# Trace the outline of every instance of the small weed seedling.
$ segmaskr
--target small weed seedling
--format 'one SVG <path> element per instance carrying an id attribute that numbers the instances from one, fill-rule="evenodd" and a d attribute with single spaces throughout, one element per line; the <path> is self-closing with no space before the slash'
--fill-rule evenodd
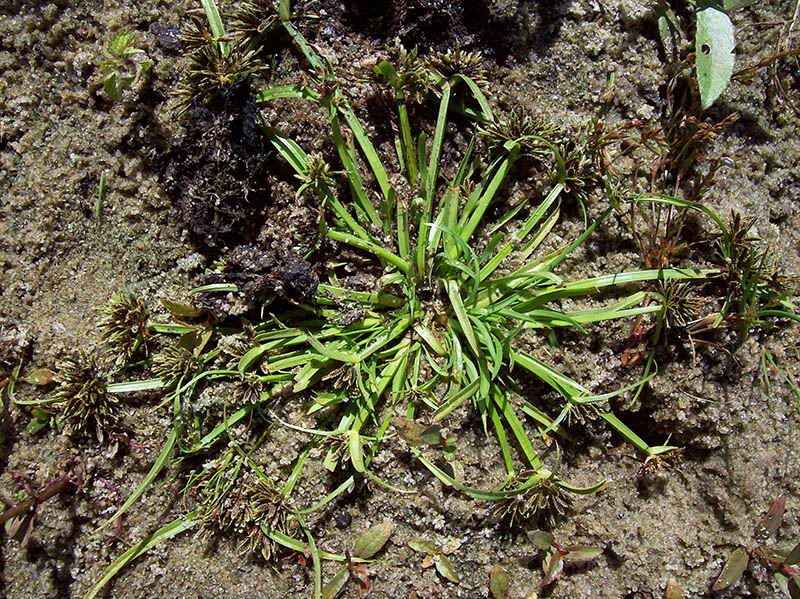
<path id="1" fill-rule="evenodd" d="M 793 599 L 800 599 L 800 542 L 787 552 L 779 552 L 768 547 L 767 543 L 776 533 L 782 523 L 785 510 L 785 496 L 779 495 L 754 529 L 754 543 L 749 547 L 738 547 L 729 556 L 720 575 L 712 587 L 712 591 L 720 591 L 736 584 L 750 565 L 752 574 L 756 580 L 762 581 L 771 574 Z"/>
<path id="2" fill-rule="evenodd" d="M 0 515 L 0 525 L 4 525 L 7 536 L 16 540 L 23 546 L 26 546 L 35 523 L 38 509 L 44 502 L 76 486 L 69 477 L 65 476 L 49 482 L 40 492 L 35 492 L 32 488 L 28 488 L 26 495 L 27 497 L 12 505 L 4 498 L 0 496 L 0 501 L 8 506 Z"/>
<path id="3" fill-rule="evenodd" d="M 152 67 L 152 63 L 147 57 L 145 50 L 135 47 L 136 37 L 135 32 L 122 31 L 113 35 L 108 42 L 104 54 L 105 59 L 100 68 L 101 72 L 104 76 L 104 91 L 108 98 L 114 101 L 120 100 L 125 91 L 132 88 L 146 77 Z"/>
<path id="4" fill-rule="evenodd" d="M 425 569 L 435 566 L 438 573 L 444 578 L 455 583 L 459 583 L 460 577 L 447 556 L 457 550 L 461 544 L 460 540 L 451 541 L 442 546 L 434 542 L 422 540 L 415 540 L 408 542 L 408 546 L 415 551 L 425 554 L 422 563 L 422 568 Z"/>
<path id="5" fill-rule="evenodd" d="M 363 561 L 372 559 L 384 546 L 389 539 L 394 529 L 394 523 L 387 521 L 370 528 L 360 535 L 354 545 L 352 552 L 348 552 L 348 563 L 336 573 L 330 581 L 322 589 L 322 599 L 334 599 L 342 593 L 350 580 L 355 579 L 359 585 L 359 597 L 367 596 L 371 589 L 369 574 Z"/>
<path id="6" fill-rule="evenodd" d="M 559 579 L 566 565 L 575 565 L 586 564 L 594 560 L 603 553 L 602 548 L 590 546 L 564 546 L 557 544 L 553 535 L 547 531 L 537 530 L 526 533 L 529 539 L 542 554 L 542 568 L 544 576 L 541 583 L 542 588 L 552 585 Z"/>
<path id="7" fill-rule="evenodd" d="M 510 599 L 510 579 L 504 569 L 499 564 L 494 566 L 490 569 L 489 576 L 489 591 L 492 599 Z"/>

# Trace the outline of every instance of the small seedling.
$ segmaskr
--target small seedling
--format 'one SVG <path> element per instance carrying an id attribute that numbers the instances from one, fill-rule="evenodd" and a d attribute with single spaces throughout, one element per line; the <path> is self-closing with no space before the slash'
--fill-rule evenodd
<path id="1" fill-rule="evenodd" d="M 456 551 L 461 545 L 461 541 L 457 539 L 446 542 L 443 546 L 430 541 L 420 540 L 416 540 L 408 542 L 408 546 L 415 551 L 426 554 L 422 562 L 422 568 L 427 569 L 434 565 L 439 575 L 452 582 L 459 583 L 460 577 L 447 556 Z"/>
<path id="2" fill-rule="evenodd" d="M 751 563 L 761 567 L 753 570 L 753 576 L 758 580 L 763 580 L 769 573 L 777 580 L 779 585 L 787 590 L 792 599 L 800 599 L 800 542 L 787 552 L 778 552 L 768 547 L 766 542 L 776 534 L 782 523 L 785 510 L 785 495 L 779 495 L 764 516 L 755 527 L 752 546 L 748 547 L 738 546 L 729 556 L 719 576 L 712 587 L 712 591 L 720 591 L 730 587 L 738 582 Z"/>
<path id="3" fill-rule="evenodd" d="M 598 547 L 581 545 L 564 546 L 557 544 L 552 533 L 541 530 L 527 532 L 528 539 L 542 552 L 542 568 L 544 575 L 541 584 L 542 588 L 552 585 L 561 577 L 565 565 L 587 564 L 602 554 L 603 549 Z"/>
<path id="4" fill-rule="evenodd" d="M 441 449 L 448 461 L 452 461 L 455 455 L 457 448 L 456 440 L 454 436 L 449 436 L 441 425 L 434 424 L 426 426 L 418 422 L 401 417 L 394 417 L 391 422 L 397 430 L 400 437 L 411 446 L 416 447 L 432 447 Z"/>
<path id="5" fill-rule="evenodd" d="M 101 72 L 105 76 L 104 83 L 104 90 L 109 99 L 116 101 L 120 100 L 124 92 L 131 88 L 146 77 L 152 67 L 152 62 L 147 57 L 145 50 L 135 47 L 136 37 L 135 32 L 121 31 L 111 37 L 105 49 L 105 59 L 100 68 Z"/>
<path id="6" fill-rule="evenodd" d="M 66 491 L 70 488 L 75 486 L 74 482 L 65 476 L 50 482 L 39 492 L 35 492 L 31 487 L 27 489 L 26 498 L 11 506 L 0 514 L 0 525 L 4 525 L 5 531 L 9 538 L 13 538 L 20 542 L 24 548 L 27 544 L 34 526 L 39 507 L 49 499 Z"/>
<path id="7" fill-rule="evenodd" d="M 384 546 L 389 539 L 394 530 L 394 524 L 389 520 L 368 529 L 359 536 L 354 545 L 347 564 L 337 572 L 329 582 L 322 588 L 322 599 L 334 599 L 342 593 L 350 580 L 355 579 L 359 585 L 359 596 L 364 597 L 369 593 L 372 587 L 367 569 L 363 561 L 372 559 Z"/>
<path id="8" fill-rule="evenodd" d="M 675 578 L 670 578 L 666 584 L 665 595 L 665 599 L 684 599 L 683 590 L 681 586 Z"/>

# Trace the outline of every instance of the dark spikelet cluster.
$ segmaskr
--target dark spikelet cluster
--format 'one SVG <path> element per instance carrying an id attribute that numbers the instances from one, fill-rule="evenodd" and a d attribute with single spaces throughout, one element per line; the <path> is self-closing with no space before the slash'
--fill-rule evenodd
<path id="1" fill-rule="evenodd" d="M 101 331 L 101 341 L 106 344 L 115 361 L 122 366 L 128 363 L 139 353 L 147 355 L 147 345 L 146 340 L 149 311 L 144 301 L 140 298 L 127 291 L 113 293 L 111 298 L 102 311 L 103 315 L 98 324 Z"/>
<path id="2" fill-rule="evenodd" d="M 236 84 L 262 71 L 266 68 L 257 55 L 257 51 L 250 48 L 247 42 L 241 38 L 219 39 L 213 38 L 199 15 L 193 15 L 189 25 L 181 40 L 187 49 L 190 65 L 187 74 L 177 89 L 178 107 L 179 114 L 183 114 L 193 105 L 208 105 L 218 99 Z"/>
<path id="3" fill-rule="evenodd" d="M 101 443 L 106 433 L 119 424 L 118 401 L 114 395 L 107 393 L 105 376 L 96 356 L 89 353 L 81 352 L 58 363 L 54 380 L 58 384 L 52 394 L 53 403 L 60 411 L 62 420 L 68 431 L 88 435 L 94 434 Z"/>
<path id="4" fill-rule="evenodd" d="M 477 51 L 469 51 L 462 49 L 458 44 L 455 49 L 452 49 L 445 52 L 432 55 L 428 60 L 428 66 L 432 69 L 439 72 L 445 79 L 449 79 L 455 75 L 462 75 L 472 80 L 480 87 L 486 87 L 488 84 L 486 73 L 483 67 L 483 57 L 481 53 Z"/>
<path id="5" fill-rule="evenodd" d="M 271 481 L 259 478 L 256 483 L 246 489 L 244 495 L 244 523 L 246 530 L 246 535 L 240 544 L 240 549 L 255 553 L 259 552 L 266 561 L 276 558 L 278 546 L 271 538 L 267 536 L 266 532 L 277 532 L 290 536 L 297 530 L 297 522 L 294 516 L 290 500 L 274 486 Z"/>
<path id="6" fill-rule="evenodd" d="M 528 111 L 520 107 L 514 107 L 503 117 L 488 123 L 479 129 L 481 135 L 492 153 L 502 151 L 507 142 L 518 143 L 523 154 L 531 156 L 543 156 L 549 153 L 547 144 L 555 141 L 559 132 L 558 127 L 543 120 L 533 118 Z"/>
<path id="7" fill-rule="evenodd" d="M 220 462 L 212 465 L 190 480 L 187 489 L 197 493 L 206 530 L 231 530 L 240 539 L 239 550 L 243 553 L 249 552 L 258 553 L 267 561 L 277 559 L 278 546 L 267 534 L 274 531 L 292 537 L 298 527 L 291 500 L 270 481 L 252 473 L 242 473 L 241 461 L 231 459 L 230 453 Z M 254 478 L 250 484 L 244 483 L 244 478 Z"/>
<path id="8" fill-rule="evenodd" d="M 501 518 L 507 521 L 509 525 L 513 526 L 515 521 L 533 522 L 537 518 L 542 519 L 546 522 L 551 523 L 565 514 L 570 504 L 569 494 L 550 478 L 541 478 L 528 490 L 524 493 L 507 497 L 498 501 L 495 505 L 494 511 Z M 512 486 L 514 481 L 510 481 L 506 486 Z"/>
<path id="9" fill-rule="evenodd" d="M 408 103 L 421 103 L 431 84 L 430 72 L 424 61 L 419 58 L 417 47 L 410 50 L 406 49 L 398 40 L 394 45 L 386 48 L 389 55 L 388 61 L 391 65 L 392 75 L 387 78 L 387 73 L 381 72 L 380 67 L 375 69 L 386 83 L 393 86 L 397 97 Z"/>
<path id="10" fill-rule="evenodd" d="M 279 26 L 282 21 L 272 0 L 246 0 L 230 16 L 229 21 L 235 36 L 246 42 L 249 47 L 254 47 L 263 35 Z"/>
<path id="11" fill-rule="evenodd" d="M 332 186 L 334 183 L 330 166 L 325 160 L 322 154 L 318 152 L 313 152 L 308 155 L 307 168 L 305 173 L 294 175 L 302 182 L 296 193 L 298 199 L 306 189 L 310 189 L 316 193 L 321 193 L 324 188 Z"/>
<path id="12" fill-rule="evenodd" d="M 189 350 L 181 346 L 172 346 L 165 349 L 160 353 L 153 357 L 153 373 L 168 386 L 172 386 L 177 384 L 186 378 L 191 376 L 197 371 L 199 364 L 197 357 Z"/>
<path id="13" fill-rule="evenodd" d="M 692 286 L 687 283 L 681 283 L 673 281 L 661 282 L 661 291 L 663 299 L 665 325 L 669 330 L 684 329 L 693 321 L 697 319 L 702 300 L 696 294 Z"/>

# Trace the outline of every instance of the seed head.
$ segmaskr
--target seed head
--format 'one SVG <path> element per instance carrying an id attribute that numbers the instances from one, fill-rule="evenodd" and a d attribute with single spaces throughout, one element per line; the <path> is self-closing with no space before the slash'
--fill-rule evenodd
<path id="1" fill-rule="evenodd" d="M 186 377 L 191 376 L 195 373 L 199 366 L 196 356 L 189 350 L 181 346 L 171 346 L 154 356 L 153 361 L 153 373 L 167 385 L 170 386 L 177 384 Z"/>
<path id="2" fill-rule="evenodd" d="M 118 425 L 119 419 L 117 411 L 118 402 L 115 396 L 107 393 L 104 373 L 95 355 L 82 352 L 58 362 L 54 380 L 58 385 L 52 393 L 54 405 L 60 409 L 62 419 L 69 431 L 87 434 L 94 433 L 98 440 L 102 442 L 105 432 Z"/>
<path id="3" fill-rule="evenodd" d="M 127 364 L 140 350 L 147 354 L 146 339 L 149 311 L 143 300 L 127 291 L 121 291 L 113 294 L 110 300 L 102 310 L 103 315 L 98 324 L 101 331 L 101 341 L 107 345 L 116 362 L 121 365 Z"/>

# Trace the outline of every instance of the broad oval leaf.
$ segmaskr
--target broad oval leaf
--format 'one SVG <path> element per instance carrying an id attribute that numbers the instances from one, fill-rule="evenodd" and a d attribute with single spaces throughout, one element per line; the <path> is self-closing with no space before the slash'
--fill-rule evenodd
<path id="1" fill-rule="evenodd" d="M 698 4 L 700 8 L 696 14 L 697 29 L 696 34 L 696 61 L 697 77 L 700 91 L 702 108 L 706 109 L 711 106 L 729 84 L 734 68 L 734 26 L 728 15 L 723 11 L 706 1 Z"/>
<path id="2" fill-rule="evenodd" d="M 781 525 L 785 511 L 785 495 L 779 495 L 774 501 L 765 515 L 756 526 L 754 533 L 756 537 L 775 534 Z"/>
<path id="3" fill-rule="evenodd" d="M 369 559 L 379 552 L 388 540 L 394 529 L 394 524 L 389 520 L 368 529 L 359 536 L 355 543 L 353 553 L 354 556 L 362 559 Z"/>
<path id="4" fill-rule="evenodd" d="M 747 567 L 748 561 L 748 556 L 746 551 L 741 546 L 733 551 L 726 562 L 720 575 L 712 587 L 712 591 L 717 591 L 722 590 L 732 585 L 737 582 Z"/>
<path id="5" fill-rule="evenodd" d="M 443 577 L 452 582 L 459 582 L 460 578 L 449 559 L 445 555 L 440 553 L 435 556 L 434 558 L 436 569 Z"/>
<path id="6" fill-rule="evenodd" d="M 736 10 L 752 5 L 758 2 L 760 0 L 722 0 L 722 4 L 724 9 L 729 12 L 735 10 Z"/>
<path id="7" fill-rule="evenodd" d="M 800 543 L 798 543 L 789 553 L 784 559 L 783 563 L 788 566 L 800 564 Z"/>
<path id="8" fill-rule="evenodd" d="M 442 427 L 435 424 L 425 428 L 420 435 L 421 440 L 429 445 L 436 446 L 440 446 L 445 440 L 442 435 Z"/>
<path id="9" fill-rule="evenodd" d="M 181 318 L 197 318 L 205 314 L 205 311 L 190 305 L 166 299 L 162 299 L 161 302 L 174 317 Z"/>
<path id="10" fill-rule="evenodd" d="M 27 375 L 24 380 L 28 383 L 39 386 L 43 386 L 51 384 L 54 380 L 55 373 L 51 370 L 46 368 L 41 368 L 33 371 Z"/>
<path id="11" fill-rule="evenodd" d="M 391 424 L 396 428 L 401 439 L 410 445 L 417 447 L 422 446 L 426 443 L 422 438 L 422 433 L 427 430 L 426 426 L 404 417 L 392 417 Z"/>
<path id="12" fill-rule="evenodd" d="M 504 569 L 499 565 L 495 565 L 490 569 L 489 578 L 489 589 L 493 599 L 508 599 L 510 596 L 510 580 Z"/>
<path id="13" fill-rule="evenodd" d="M 564 549 L 567 553 L 564 556 L 565 561 L 571 564 L 590 561 L 596 558 L 603 553 L 603 549 L 599 547 L 589 546 L 571 546 Z"/>
<path id="14" fill-rule="evenodd" d="M 407 543 L 408 546 L 415 551 L 430 554 L 434 554 L 439 551 L 438 547 L 433 542 L 421 540 L 412 540 Z"/>
<path id="15" fill-rule="evenodd" d="M 355 471 L 361 473 L 365 473 L 365 468 L 363 458 L 361 439 L 357 431 L 351 429 L 349 436 L 349 447 L 351 462 Z"/>
<path id="16" fill-rule="evenodd" d="M 529 531 L 527 534 L 528 539 L 534 544 L 534 546 L 543 551 L 547 551 L 551 548 L 554 541 L 554 538 L 552 534 L 546 531 L 540 530 L 533 531 Z"/>
<path id="17" fill-rule="evenodd" d="M 790 595 L 791 599 L 800 599 L 800 576 L 795 576 L 788 581 L 787 588 Z"/>

